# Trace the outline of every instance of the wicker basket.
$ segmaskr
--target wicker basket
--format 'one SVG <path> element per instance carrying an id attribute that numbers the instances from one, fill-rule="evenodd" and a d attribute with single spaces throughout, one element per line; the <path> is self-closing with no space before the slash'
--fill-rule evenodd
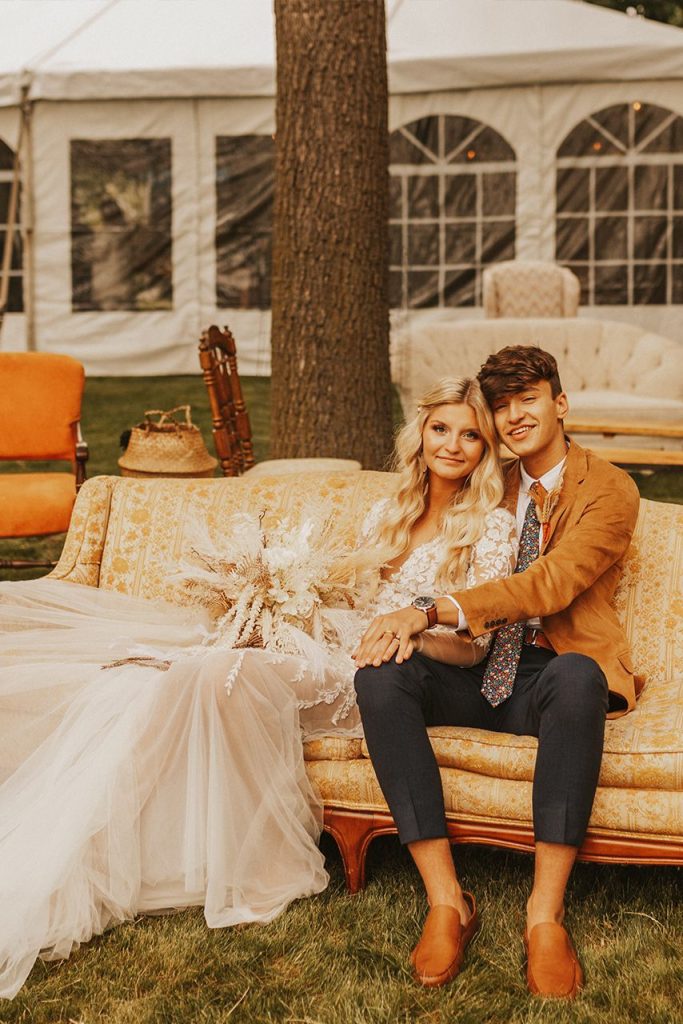
<path id="1" fill-rule="evenodd" d="M 190 405 L 183 405 L 167 411 L 149 410 L 145 412 L 145 420 L 132 429 L 130 439 L 125 452 L 118 460 L 122 476 L 142 478 L 166 478 L 170 477 L 203 478 L 212 477 L 218 461 L 209 454 L 199 429 L 191 422 Z M 185 413 L 185 422 L 178 422 L 173 416 L 180 411 Z M 151 420 L 151 416 L 159 416 L 157 421 Z"/>

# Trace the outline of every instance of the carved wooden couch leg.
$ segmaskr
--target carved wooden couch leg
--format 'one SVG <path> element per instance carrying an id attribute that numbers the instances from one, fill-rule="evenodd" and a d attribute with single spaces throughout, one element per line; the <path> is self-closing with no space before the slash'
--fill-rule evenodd
<path id="1" fill-rule="evenodd" d="M 344 867 L 347 890 L 353 894 L 363 889 L 366 883 L 365 872 L 366 854 L 371 841 L 378 835 L 397 832 L 390 816 L 325 808 L 324 828 L 334 839 L 339 849 Z"/>

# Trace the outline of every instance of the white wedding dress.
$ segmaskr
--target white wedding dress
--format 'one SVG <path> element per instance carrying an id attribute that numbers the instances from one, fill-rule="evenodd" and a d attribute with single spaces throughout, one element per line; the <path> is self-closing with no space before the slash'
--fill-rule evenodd
<path id="1" fill-rule="evenodd" d="M 326 671 L 313 675 L 308 661 L 259 649 L 201 648 L 211 624 L 203 610 L 186 610 L 50 579 L 0 584 L 0 996 L 10 998 L 20 989 L 37 957 L 61 958 L 102 930 L 142 913 L 202 905 L 209 928 L 272 919 L 294 899 L 323 891 L 328 881 L 318 844 L 323 812 L 304 770 L 302 735 L 361 734 L 353 693 L 354 664 L 346 652 L 319 652 Z M 418 593 L 431 593 L 443 551 L 440 539 L 418 547 L 392 577 L 381 582 L 372 609 L 338 612 L 338 627 L 345 651 L 352 650 L 367 621 L 378 611 L 405 606 Z M 509 574 L 514 554 L 514 522 L 507 512 L 498 509 L 487 518 L 485 534 L 473 550 L 467 585 Z M 377 521 L 382 508 L 379 502 L 370 515 Z M 124 662 L 142 653 L 149 661 Z"/>

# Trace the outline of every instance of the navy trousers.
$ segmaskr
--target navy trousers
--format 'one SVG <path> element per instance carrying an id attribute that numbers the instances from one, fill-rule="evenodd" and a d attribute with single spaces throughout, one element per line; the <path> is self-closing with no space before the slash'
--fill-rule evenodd
<path id="1" fill-rule="evenodd" d="M 464 726 L 539 737 L 533 785 L 533 817 L 536 841 L 581 846 L 587 827 L 599 774 L 609 693 L 604 673 L 593 659 L 579 654 L 555 655 L 546 649 L 524 645 L 511 697 L 494 709 L 480 693 L 486 661 L 470 669 L 446 665 L 417 653 L 398 666 L 393 660 L 378 668 L 369 666 L 356 671 L 355 686 L 367 744 L 377 777 L 403 843 L 447 836 L 442 787 L 438 767 L 425 727 L 443 725 Z"/>

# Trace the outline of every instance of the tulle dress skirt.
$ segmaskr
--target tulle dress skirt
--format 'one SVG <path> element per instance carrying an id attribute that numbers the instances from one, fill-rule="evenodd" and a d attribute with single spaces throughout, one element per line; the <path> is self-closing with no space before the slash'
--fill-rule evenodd
<path id="1" fill-rule="evenodd" d="M 37 957 L 61 958 L 102 930 L 142 913 L 201 905 L 210 928 L 274 918 L 291 900 L 321 892 L 329 882 L 317 844 L 322 822 L 322 807 L 305 774 L 295 677 L 312 698 L 316 688 L 300 659 L 277 657 L 265 651 L 202 647 L 209 623 L 201 612 L 156 605 L 124 595 L 48 580 L 0 585 L 0 997 L 12 997 L 22 985 Z M 312 718 L 326 732 L 330 709 Z M 344 727 L 352 732 L 358 725 L 352 714 Z M 331 689 L 326 702 L 331 708 L 337 698 Z"/>

